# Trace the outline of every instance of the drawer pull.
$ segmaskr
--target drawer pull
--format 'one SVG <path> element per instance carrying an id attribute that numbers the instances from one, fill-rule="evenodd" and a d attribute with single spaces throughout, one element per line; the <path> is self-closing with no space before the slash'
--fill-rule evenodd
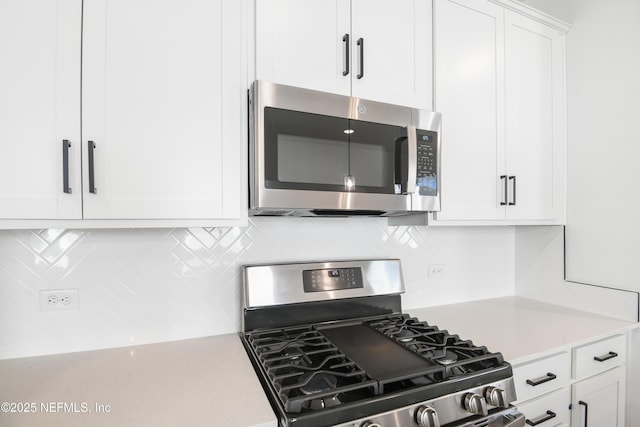
<path id="1" fill-rule="evenodd" d="M 608 354 L 601 356 L 596 356 L 595 355 L 594 360 L 599 362 L 603 362 L 610 359 L 614 358 L 618 356 L 618 354 L 614 352 L 609 352 Z"/>
<path id="2" fill-rule="evenodd" d="M 557 414 L 549 410 L 547 410 L 545 415 L 538 417 L 538 419 L 532 420 L 527 419 L 526 422 L 527 425 L 534 426 L 541 424 L 556 417 L 558 415 Z"/>
<path id="3" fill-rule="evenodd" d="M 536 379 L 532 380 L 527 378 L 526 382 L 527 384 L 535 387 L 549 381 L 556 379 L 557 377 L 555 374 L 551 373 L 547 373 L 546 376 Z"/>

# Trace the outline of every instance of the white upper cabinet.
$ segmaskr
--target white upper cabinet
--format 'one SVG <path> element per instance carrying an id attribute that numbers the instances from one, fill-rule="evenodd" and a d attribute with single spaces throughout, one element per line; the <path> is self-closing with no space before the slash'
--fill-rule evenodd
<path id="1" fill-rule="evenodd" d="M 240 148 L 243 143 L 241 104 L 243 94 L 240 78 L 243 60 L 240 2 L 201 0 L 132 1 L 128 0 L 85 0 L 84 13 L 83 64 L 82 98 L 83 102 L 83 144 L 85 164 L 84 218 L 132 218 L 187 219 L 236 217 L 240 216 Z M 231 213 L 224 210 L 232 206 Z"/>
<path id="2" fill-rule="evenodd" d="M 242 157 L 246 152 L 246 2 L 230 0 L 140 0 L 30 1 L 31 8 L 17 0 L 2 3 L 2 18 L 12 25 L 0 42 L 15 64 L 26 64 L 9 72 L 2 66 L 0 85 L 12 88 L 11 100 L 0 100 L 2 111 L 13 111 L 9 126 L 0 130 L 2 173 L 0 216 L 8 219 L 84 219 L 64 226 L 160 226 L 241 224 L 246 221 L 246 167 Z M 69 195 L 63 191 L 63 139 L 69 140 Z"/>
<path id="3" fill-rule="evenodd" d="M 435 224 L 564 224 L 564 149 L 565 145 L 564 80 L 564 34 L 557 29 L 490 1 L 478 0 L 435 0 L 434 48 L 435 74 L 435 109 L 443 114 L 442 195 L 442 211 L 434 215 Z"/>
<path id="4" fill-rule="evenodd" d="M 513 12 L 505 12 L 506 42 L 505 50 L 506 138 L 506 175 L 515 176 L 515 195 L 510 195 L 515 204 L 506 208 L 507 218 L 517 220 L 547 220 L 564 223 L 564 156 L 565 138 L 564 35 L 557 30 Z"/>
<path id="5" fill-rule="evenodd" d="M 504 78 L 504 21 L 502 8 L 488 1 L 466 0 L 436 0 L 434 9 L 435 15 L 435 109 L 443 114 L 442 137 L 442 210 L 437 215 L 438 220 L 478 219 L 487 220 L 499 220 L 505 218 L 505 208 L 501 206 L 502 188 L 499 184 L 499 175 L 504 169 Z"/>
<path id="6" fill-rule="evenodd" d="M 257 79 L 328 92 L 349 95 L 351 84 L 351 52 L 350 31 L 350 0 L 260 0 L 255 3 L 256 23 L 256 73 Z"/>
<path id="7" fill-rule="evenodd" d="M 81 200 L 82 190 L 80 172 L 80 59 L 82 2 L 78 0 L 60 0 L 55 2 L 44 0 L 3 0 L 0 4 L 0 55 L 2 61 L 0 75 L 0 219 L 81 218 Z M 63 140 L 68 141 L 66 150 L 68 163 L 65 174 L 63 150 Z M 68 178 L 67 193 L 63 191 L 64 177 Z"/>
<path id="8" fill-rule="evenodd" d="M 400 0 L 392 2 L 380 0 L 261 0 L 256 2 L 256 78 L 267 81 L 431 110 L 432 106 L 432 35 L 431 0 Z"/>

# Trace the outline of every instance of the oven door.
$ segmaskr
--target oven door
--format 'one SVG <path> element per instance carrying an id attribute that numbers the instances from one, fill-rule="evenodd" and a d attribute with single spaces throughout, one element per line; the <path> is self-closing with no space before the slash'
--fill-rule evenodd
<path id="1" fill-rule="evenodd" d="M 525 415 L 519 412 L 514 408 L 510 408 L 495 414 L 490 415 L 484 419 L 462 424 L 460 424 L 460 427 L 525 427 Z"/>
<path id="2" fill-rule="evenodd" d="M 473 420 L 463 420 L 447 424 L 448 414 L 444 413 L 439 416 L 423 417 L 420 421 L 416 415 L 423 405 L 414 405 L 410 408 L 404 408 L 341 424 L 334 427 L 360 427 L 364 426 L 375 427 L 408 427 L 412 426 L 427 427 L 439 427 L 444 424 L 448 427 L 525 427 L 525 415 L 517 411 L 517 408 L 513 407 L 493 412 L 484 418 L 473 417 Z"/>

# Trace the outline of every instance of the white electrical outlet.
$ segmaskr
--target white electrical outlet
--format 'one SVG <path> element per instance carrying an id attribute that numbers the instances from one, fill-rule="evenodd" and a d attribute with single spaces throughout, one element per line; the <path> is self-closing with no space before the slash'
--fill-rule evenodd
<path id="1" fill-rule="evenodd" d="M 52 290 L 40 290 L 40 311 L 46 311 L 73 310 L 79 308 L 79 294 L 78 289 L 56 289 Z"/>
<path id="2" fill-rule="evenodd" d="M 439 279 L 444 277 L 445 273 L 445 265 L 443 264 L 431 264 L 429 265 L 428 266 L 428 277 L 434 279 Z"/>

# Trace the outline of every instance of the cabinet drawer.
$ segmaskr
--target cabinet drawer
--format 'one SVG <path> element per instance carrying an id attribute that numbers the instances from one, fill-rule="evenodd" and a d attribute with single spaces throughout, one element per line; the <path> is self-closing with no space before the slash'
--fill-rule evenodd
<path id="1" fill-rule="evenodd" d="M 624 365 L 626 361 L 626 335 L 616 335 L 616 336 L 575 348 L 573 351 L 574 364 L 573 365 L 573 379 L 581 379 L 609 369 L 619 365 Z"/>
<path id="2" fill-rule="evenodd" d="M 570 378 L 571 366 L 571 361 L 569 353 L 565 352 L 514 367 L 514 377 L 517 399 L 519 403 L 563 387 L 567 385 Z"/>
<path id="3" fill-rule="evenodd" d="M 570 421 L 570 416 L 571 392 L 570 388 L 566 387 L 522 404 L 517 405 L 519 411 L 525 415 L 527 426 L 553 427 L 561 425 L 569 425 Z"/>

